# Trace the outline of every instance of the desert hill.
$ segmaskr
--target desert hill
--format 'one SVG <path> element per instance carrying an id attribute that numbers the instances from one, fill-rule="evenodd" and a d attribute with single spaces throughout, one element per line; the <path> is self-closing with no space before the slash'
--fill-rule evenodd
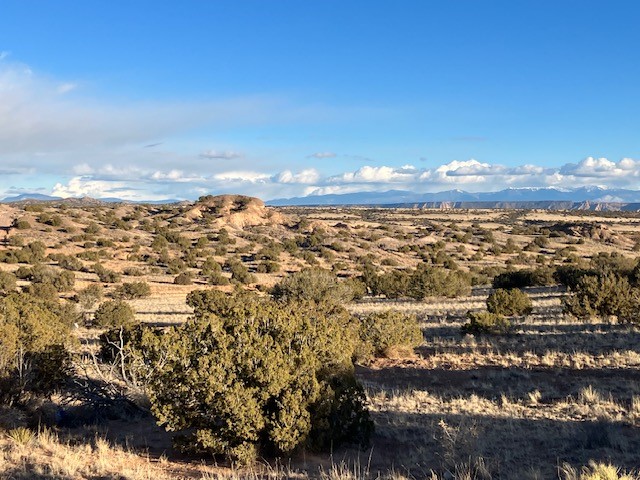
<path id="1" fill-rule="evenodd" d="M 240 229 L 250 226 L 283 224 L 288 222 L 287 216 L 266 206 L 262 200 L 252 197 L 240 195 L 223 195 L 214 196 L 208 195 L 201 198 L 181 215 L 189 220 L 208 219 L 212 225 L 219 227 L 228 227 Z"/>

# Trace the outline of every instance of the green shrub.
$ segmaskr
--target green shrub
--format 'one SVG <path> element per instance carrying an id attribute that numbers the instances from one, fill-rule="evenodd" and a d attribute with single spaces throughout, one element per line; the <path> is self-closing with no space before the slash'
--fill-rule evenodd
<path id="1" fill-rule="evenodd" d="M 274 242 L 270 242 L 269 244 L 265 246 L 256 254 L 256 258 L 262 260 L 277 262 L 280 260 L 280 255 L 283 249 L 281 245 Z"/>
<path id="2" fill-rule="evenodd" d="M 94 324 L 99 327 L 104 328 L 111 328 L 129 325 L 135 323 L 135 315 L 133 310 L 129 304 L 120 300 L 114 300 L 110 301 L 106 301 L 99 305 L 94 315 Z"/>
<path id="3" fill-rule="evenodd" d="M 489 295 L 486 301 L 487 309 L 490 313 L 507 316 L 524 315 L 530 314 L 532 310 L 532 304 L 531 300 L 527 294 L 518 289 L 504 290 L 506 289 L 497 289 Z"/>
<path id="4" fill-rule="evenodd" d="M 347 348 L 345 341 L 345 325 L 322 309 L 307 308 L 302 304 L 285 304 L 240 291 L 230 297 L 212 290 L 191 292 L 187 301 L 195 310 L 195 319 L 170 330 L 161 337 L 158 345 L 143 348 L 150 355 L 155 350 L 162 353 L 164 361 L 155 367 L 148 388 L 152 409 L 162 426 L 183 434 L 181 445 L 190 450 L 227 456 L 247 464 L 260 454 L 287 455 L 303 444 L 323 448 L 336 446 L 342 441 L 367 442 L 372 429 L 365 403 L 364 392 L 354 379 L 351 359 L 356 343 Z"/>
<path id="5" fill-rule="evenodd" d="M 30 267 L 26 267 L 22 266 L 18 268 L 18 269 L 14 271 L 14 275 L 19 279 L 23 280 L 27 280 L 30 279 L 31 274 L 32 270 Z"/>
<path id="6" fill-rule="evenodd" d="M 71 290 L 73 288 L 75 281 L 75 274 L 70 271 L 57 271 L 52 268 L 41 265 L 37 265 L 30 268 L 20 267 L 16 272 L 16 274 L 19 278 L 31 281 L 33 285 L 38 284 L 47 284 L 52 286 L 56 292 L 62 292 Z"/>
<path id="7" fill-rule="evenodd" d="M 214 273 L 219 273 L 223 271 L 219 263 L 213 257 L 209 256 L 205 260 L 202 264 L 200 274 L 205 277 L 210 275 Z"/>
<path id="8" fill-rule="evenodd" d="M 141 276 L 145 275 L 145 273 L 143 269 L 136 267 L 127 267 L 123 269 L 123 274 L 129 276 Z"/>
<path id="9" fill-rule="evenodd" d="M 134 299 L 148 297 L 151 293 L 151 289 L 147 282 L 142 281 L 140 282 L 126 282 L 116 288 L 114 292 L 114 297 L 122 299 Z"/>
<path id="10" fill-rule="evenodd" d="M 17 236 L 12 236 L 7 239 L 7 241 L 8 245 L 16 247 L 23 247 L 24 245 L 24 237 L 20 236 L 15 235 Z"/>
<path id="11" fill-rule="evenodd" d="M 352 298 L 354 300 L 361 300 L 367 293 L 367 289 L 364 283 L 360 278 L 354 277 L 350 277 L 341 281 L 350 289 Z"/>
<path id="12" fill-rule="evenodd" d="M 383 295 L 389 299 L 394 299 L 404 297 L 408 295 L 409 285 L 411 278 L 410 274 L 406 271 L 396 269 L 378 276 L 371 277 L 364 280 L 374 296 Z"/>
<path id="13" fill-rule="evenodd" d="M 623 276 L 630 276 L 636 265 L 634 259 L 628 257 L 618 252 L 606 253 L 608 252 L 599 252 L 590 258 L 590 267 L 597 272 L 602 273 L 614 273 Z"/>
<path id="14" fill-rule="evenodd" d="M 199 249 L 203 249 L 207 247 L 209 244 L 209 240 L 206 236 L 202 236 L 198 238 L 195 245 L 195 248 Z"/>
<path id="15" fill-rule="evenodd" d="M 111 248 L 115 247 L 115 243 L 111 239 L 105 238 L 98 238 L 95 243 L 97 247 L 104 247 Z"/>
<path id="16" fill-rule="evenodd" d="M 104 283 L 115 283 L 119 282 L 121 277 L 119 273 L 113 271 L 106 268 L 100 263 L 96 263 L 93 267 L 94 272 L 96 273 L 100 281 Z"/>
<path id="17" fill-rule="evenodd" d="M 62 271 L 57 274 L 53 280 L 52 285 L 56 288 L 58 292 L 65 292 L 73 289 L 75 284 L 75 274 L 71 271 Z"/>
<path id="18" fill-rule="evenodd" d="M 275 273 L 280 271 L 280 263 L 273 261 L 266 260 L 261 262 L 257 265 L 256 270 L 259 273 Z"/>
<path id="19" fill-rule="evenodd" d="M 62 386 L 64 382 L 73 373 L 72 355 L 63 344 L 57 343 L 48 345 L 41 350 L 29 352 L 25 357 L 29 371 L 30 381 L 29 389 L 36 392 L 43 393 L 47 393 L 55 391 L 57 387 Z"/>
<path id="20" fill-rule="evenodd" d="M 96 284 L 92 284 L 79 291 L 75 296 L 75 300 L 80 304 L 83 309 L 87 310 L 92 308 L 96 304 L 103 298 L 103 286 Z"/>
<path id="21" fill-rule="evenodd" d="M 390 356 L 398 350 L 411 350 L 421 344 L 423 340 L 423 336 L 415 315 L 407 315 L 394 310 L 386 310 L 388 311 L 373 313 L 368 315 L 361 320 L 360 334 L 363 344 L 361 347 L 363 353 L 371 352 L 374 356 Z"/>
<path id="22" fill-rule="evenodd" d="M 141 355 L 136 350 L 141 350 L 144 343 L 143 337 L 147 328 L 155 332 L 155 330 L 139 322 L 134 322 L 121 326 L 112 328 L 104 332 L 99 336 L 100 352 L 100 359 L 106 363 L 111 363 L 115 361 L 121 360 L 120 355 L 125 355 L 125 360 L 132 361 L 136 355 Z"/>
<path id="23" fill-rule="evenodd" d="M 602 275 L 586 275 L 580 278 L 570 295 L 564 299 L 564 308 L 565 312 L 582 319 L 597 316 L 603 317 L 614 316 L 623 321 L 628 321 L 636 323 L 640 323 L 639 292 L 630 285 L 628 278 L 612 273 L 607 273 Z"/>
<path id="24" fill-rule="evenodd" d="M 69 325 L 63 321 L 40 300 L 27 294 L 12 293 L 0 300 L 0 324 L 6 332 L 13 330 L 13 333 L 0 336 L 0 341 L 4 339 L 8 340 L 0 350 L 2 359 L 0 363 L 6 364 L 8 359 L 14 356 L 17 352 L 16 348 L 21 344 L 28 351 L 41 351 L 50 344 L 64 344 L 68 341 Z"/>
<path id="25" fill-rule="evenodd" d="M 164 361 L 164 355 L 162 338 L 164 333 L 163 329 L 138 322 L 110 329 L 102 333 L 99 338 L 100 352 L 100 360 L 109 365 L 119 367 L 113 371 L 127 384 L 145 388 L 150 384 L 151 377 L 159 364 Z"/>
<path id="26" fill-rule="evenodd" d="M 159 252 L 168 248 L 169 244 L 168 240 L 163 236 L 159 235 L 154 238 L 154 239 L 151 244 L 152 251 Z"/>
<path id="27" fill-rule="evenodd" d="M 494 289 L 505 289 L 522 288 L 534 286 L 546 286 L 553 285 L 555 282 L 553 269 L 547 268 L 536 268 L 538 269 L 521 270 L 505 272 L 497 275 L 493 280 L 492 284 Z"/>
<path id="28" fill-rule="evenodd" d="M 53 285 L 49 283 L 32 283 L 22 290 L 32 296 L 37 297 L 49 301 L 57 301 L 59 298 L 59 293 Z"/>
<path id="29" fill-rule="evenodd" d="M 371 420 L 367 407 L 367 400 L 364 390 L 352 374 L 333 375 L 320 383 L 320 392 L 317 400 L 311 407 L 311 428 L 306 442 L 313 450 L 324 450 L 347 443 L 366 445 L 374 430 L 374 424 Z"/>
<path id="30" fill-rule="evenodd" d="M 85 227 L 84 232 L 90 235 L 94 235 L 100 233 L 101 229 L 96 222 L 91 222 Z"/>
<path id="31" fill-rule="evenodd" d="M 63 255 L 57 259 L 58 264 L 61 268 L 72 271 L 80 271 L 83 267 L 83 263 L 76 257 Z"/>
<path id="32" fill-rule="evenodd" d="M 217 245 L 214 250 L 214 254 L 218 256 L 226 256 L 228 251 L 226 246 L 222 245 Z"/>
<path id="33" fill-rule="evenodd" d="M 330 271 L 318 268 L 307 268 L 286 277 L 273 287 L 272 292 L 273 297 L 279 300 L 286 301 L 300 301 L 313 302 L 317 304 L 329 303 L 330 304 L 342 305 L 351 301 L 354 297 L 354 290 L 350 284 L 339 280 L 337 276 Z"/>
<path id="34" fill-rule="evenodd" d="M 17 287 L 17 279 L 15 275 L 8 272 L 0 271 L 0 294 L 5 295 L 15 291 Z"/>
<path id="35" fill-rule="evenodd" d="M 79 258 L 90 261 L 96 261 L 100 259 L 98 252 L 93 250 L 89 251 L 80 252 L 77 257 Z"/>
<path id="36" fill-rule="evenodd" d="M 19 251 L 14 252 L 16 261 L 19 263 L 23 263 L 36 264 L 44 261 L 45 257 L 46 247 L 44 243 L 40 241 L 34 241 L 23 247 Z"/>
<path id="37" fill-rule="evenodd" d="M 396 259 L 395 258 L 387 257 L 383 259 L 382 258 L 381 265 L 386 266 L 394 266 L 394 267 L 399 265 Z"/>
<path id="38" fill-rule="evenodd" d="M 44 212 L 38 216 L 37 221 L 43 224 L 51 226 L 58 227 L 63 224 L 62 219 L 59 215 L 52 215 L 48 213 Z"/>
<path id="39" fill-rule="evenodd" d="M 461 332 L 464 334 L 503 334 L 508 332 L 511 327 L 511 323 L 508 319 L 494 313 L 484 311 L 480 312 L 473 312 L 469 311 L 467 314 L 468 322 L 461 327 Z"/>
<path id="40" fill-rule="evenodd" d="M 594 270 L 575 265 L 562 265 L 557 267 L 554 273 L 554 279 L 559 283 L 572 289 L 575 289 L 581 279 L 587 275 L 597 275 L 596 271 Z"/>
<path id="41" fill-rule="evenodd" d="M 28 204 L 24 206 L 24 211 L 27 212 L 34 212 L 39 213 L 44 211 L 44 205 L 35 203 L 37 204 Z"/>
<path id="42" fill-rule="evenodd" d="M 170 259 L 168 263 L 167 261 L 168 273 L 173 274 L 175 275 L 184 271 L 187 267 L 186 263 L 181 259 L 177 258 Z"/>
<path id="43" fill-rule="evenodd" d="M 219 244 L 224 245 L 232 245 L 236 243 L 236 239 L 235 238 L 231 238 L 228 231 L 224 228 L 222 228 L 218 233 L 217 237 L 216 235 L 216 240 Z"/>
<path id="44" fill-rule="evenodd" d="M 232 258 L 227 263 L 227 267 L 231 273 L 231 279 L 238 282 L 242 284 L 248 284 L 255 283 L 256 280 L 254 275 L 252 275 L 244 264 L 240 260 Z"/>
<path id="45" fill-rule="evenodd" d="M 207 281 L 210 285 L 215 285 L 220 286 L 227 285 L 230 283 L 228 278 L 223 275 L 222 272 L 213 272 L 208 276 Z"/>
<path id="46" fill-rule="evenodd" d="M 517 253 L 521 250 L 520 249 L 516 244 L 512 238 L 508 238 L 504 246 L 504 252 L 508 254 Z"/>
<path id="47" fill-rule="evenodd" d="M 50 301 L 23 293 L 12 293 L 0 299 L 0 400 L 9 403 L 18 399 L 22 392 L 30 390 L 45 392 L 51 392 L 70 372 L 70 358 L 65 346 L 71 342 L 69 318 L 65 315 L 65 310 L 56 300 Z"/>
<path id="48" fill-rule="evenodd" d="M 433 267 L 423 263 L 417 267 L 409 279 L 408 296 L 420 300 L 428 297 L 437 296 L 442 296 L 453 298 L 460 296 L 467 295 L 471 292 L 471 285 L 470 276 L 460 271 L 454 270 L 449 270 L 438 267 Z"/>
<path id="49" fill-rule="evenodd" d="M 361 280 L 373 296 L 383 295 L 390 299 L 409 297 L 419 300 L 436 296 L 443 296 L 452 298 L 469 294 L 471 290 L 471 276 L 459 270 L 433 266 L 423 262 L 414 270 L 407 270 L 395 269 L 385 273 L 378 274 L 374 265 L 368 261 L 363 264 Z"/>
<path id="50" fill-rule="evenodd" d="M 174 279 L 173 283 L 177 285 L 190 285 L 193 283 L 193 279 L 191 273 L 187 272 L 183 272 L 183 273 L 178 274 Z"/>
<path id="51" fill-rule="evenodd" d="M 308 264 L 312 266 L 318 265 L 319 262 L 313 252 L 309 251 L 303 251 L 299 258 L 301 258 Z"/>
<path id="52" fill-rule="evenodd" d="M 15 219 L 13 223 L 13 227 L 19 230 L 27 230 L 31 228 L 31 225 L 29 221 L 25 219 Z"/>

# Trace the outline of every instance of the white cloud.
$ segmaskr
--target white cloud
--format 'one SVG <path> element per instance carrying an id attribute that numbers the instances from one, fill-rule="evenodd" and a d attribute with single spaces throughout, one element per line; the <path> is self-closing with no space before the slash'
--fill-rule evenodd
<path id="1" fill-rule="evenodd" d="M 324 151 L 326 152 L 318 152 L 307 156 L 307 158 L 325 159 L 328 158 L 334 158 L 338 155 L 336 153 L 332 152 Z"/>
<path id="2" fill-rule="evenodd" d="M 596 159 L 590 157 L 576 164 L 567 164 L 558 168 L 551 168 L 528 164 L 513 167 L 483 162 L 473 159 L 462 161 L 455 160 L 433 168 L 417 168 L 411 165 L 399 167 L 383 166 L 364 166 L 356 170 L 320 179 L 304 189 L 304 194 L 350 193 L 360 191 L 383 191 L 393 189 L 399 189 L 417 192 L 432 192 L 458 188 L 470 191 L 493 191 L 511 187 L 543 187 L 570 188 L 593 185 L 604 185 L 621 188 L 640 189 L 640 161 L 628 158 L 615 162 L 604 158 Z"/>
<path id="3" fill-rule="evenodd" d="M 183 171 L 174 169 L 167 172 L 157 171 L 150 175 L 150 180 L 163 180 L 180 183 L 189 183 L 204 180 L 203 177 L 196 175 L 186 175 Z"/>
<path id="4" fill-rule="evenodd" d="M 138 181 L 143 178 L 147 177 L 152 173 L 147 169 L 139 167 L 135 165 L 115 165 L 108 163 L 96 167 L 92 166 L 87 163 L 82 163 L 73 166 L 71 169 L 74 175 L 86 177 L 90 176 L 95 179 L 104 180 Z"/>
<path id="5" fill-rule="evenodd" d="M 256 183 L 263 182 L 267 181 L 272 177 L 268 174 L 258 172 L 248 171 L 229 171 L 216 174 L 212 178 L 219 181 L 230 182 L 237 182 Z"/>
<path id="6" fill-rule="evenodd" d="M 72 91 L 76 89 L 77 88 L 77 84 L 73 83 L 63 83 L 58 86 L 56 90 L 58 94 L 64 94 Z"/>
<path id="7" fill-rule="evenodd" d="M 74 177 L 66 184 L 57 183 L 52 190 L 52 195 L 64 198 L 89 196 L 95 198 L 107 198 L 111 197 L 129 200 L 159 200 L 165 198 L 146 191 L 141 191 L 133 187 L 127 182 L 93 180 L 89 178 L 81 177 Z"/>
<path id="8" fill-rule="evenodd" d="M 468 161 L 460 161 L 454 160 L 448 164 L 442 165 L 434 170 L 433 173 L 441 183 L 456 184 L 482 184 L 486 182 L 485 175 L 491 175 L 494 168 L 500 168 L 499 166 L 495 166 L 485 163 L 481 163 L 476 160 L 472 159 Z"/>
<path id="9" fill-rule="evenodd" d="M 605 178 L 628 177 L 628 176 L 637 177 L 640 169 L 640 162 L 629 158 L 624 158 L 617 163 L 604 158 L 589 157 L 576 164 L 568 164 L 563 166 L 560 170 L 560 174 L 578 177 L 599 178 Z"/>
<path id="10" fill-rule="evenodd" d="M 123 167 L 106 163 L 98 168 L 85 164 L 75 165 L 76 175 L 65 184 L 58 183 L 52 193 L 61 196 L 114 196 L 127 199 L 194 198 L 204 194 L 239 193 L 257 196 L 263 199 L 369 191 L 404 190 L 416 192 L 433 192 L 454 189 L 471 191 L 493 191 L 511 187 L 544 187 L 569 188 L 592 185 L 638 189 L 640 185 L 640 162 L 629 158 L 614 162 L 604 159 L 588 158 L 576 164 L 567 164 L 558 168 L 543 167 L 529 164 L 513 167 L 470 160 L 452 162 L 431 168 L 417 168 L 411 164 L 398 167 L 365 165 L 354 171 L 329 176 L 325 176 L 312 167 L 297 172 L 286 170 L 273 174 L 268 172 L 246 169 L 230 170 L 206 175 L 187 169 L 147 169 L 135 166 Z"/>
<path id="11" fill-rule="evenodd" d="M 368 166 L 364 166 L 353 172 L 347 172 L 337 176 L 331 177 L 329 181 L 335 183 L 405 183 L 414 179 L 418 171 L 412 166 L 405 166 L 398 168 L 383 166 L 378 167 Z"/>
<path id="12" fill-rule="evenodd" d="M 81 176 L 93 174 L 94 173 L 94 169 L 90 165 L 86 163 L 81 163 L 83 164 L 79 164 L 72 167 L 72 172 L 77 175 L 81 175 Z"/>
<path id="13" fill-rule="evenodd" d="M 208 150 L 201 153 L 200 158 L 229 160 L 241 158 L 244 156 L 242 154 L 234 151 L 226 151 Z"/>
<path id="14" fill-rule="evenodd" d="M 469 176 L 476 177 L 480 175 L 492 175 L 504 173 L 504 167 L 497 165 L 491 165 L 487 163 L 482 163 L 474 159 L 467 161 L 453 161 L 448 164 L 442 165 L 435 170 L 442 178 L 449 177 L 462 177 Z"/>
<path id="15" fill-rule="evenodd" d="M 316 195 L 345 194 L 370 191 L 375 191 L 375 187 L 371 185 L 353 185 L 333 185 L 318 187 L 309 187 L 305 188 L 303 192 L 303 196 Z"/>
<path id="16" fill-rule="evenodd" d="M 276 182 L 280 183 L 289 184 L 312 184 L 318 182 L 320 179 L 320 175 L 318 171 L 312 168 L 310 168 L 301 171 L 295 174 L 289 170 L 286 170 L 280 173 L 276 177 Z"/>
<path id="17" fill-rule="evenodd" d="M 8 51 L 0 51 L 0 61 L 4 60 L 10 56 L 10 52 Z"/>
<path id="18" fill-rule="evenodd" d="M 545 173 L 545 168 L 533 165 L 528 164 L 516 167 L 508 170 L 514 175 L 539 175 Z"/>

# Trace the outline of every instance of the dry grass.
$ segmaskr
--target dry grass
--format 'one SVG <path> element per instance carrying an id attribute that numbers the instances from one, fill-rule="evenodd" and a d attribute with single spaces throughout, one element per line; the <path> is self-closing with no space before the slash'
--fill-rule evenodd
<path id="1" fill-rule="evenodd" d="M 568 465 L 564 465 L 560 470 L 563 480 L 636 480 L 639 478 L 637 474 L 624 472 L 619 468 L 607 463 L 601 463 L 591 462 L 588 466 L 578 469 L 572 467 Z"/>
<path id="2" fill-rule="evenodd" d="M 461 336 L 459 330 L 463 320 L 455 308 L 441 314 L 438 305 L 406 302 L 400 307 L 419 315 L 425 338 L 417 359 L 379 360 L 357 371 L 366 386 L 378 432 L 378 445 L 391 445 L 394 453 L 386 460 L 414 471 L 434 470 L 439 478 L 554 478 L 586 480 L 613 478 L 637 478 L 623 473 L 640 467 L 637 457 L 640 441 L 637 432 L 640 427 L 640 336 L 636 329 L 593 322 L 582 323 L 563 317 L 560 311 L 561 292 L 551 289 L 538 289 L 533 295 L 534 313 L 518 322 L 513 334 L 496 337 Z M 353 306 L 355 311 L 376 310 L 380 304 L 371 303 Z M 475 301 L 474 295 L 460 302 L 466 306 Z M 620 467 L 621 476 L 606 476 Z M 593 460 L 592 467 L 582 468 Z M 557 467 L 567 463 L 561 472 Z"/>
<path id="3" fill-rule="evenodd" d="M 8 432 L 0 443 L 0 478 L 25 479 L 77 479 L 118 478 L 130 480 L 160 480 L 180 478 L 181 472 L 168 468 L 160 462 L 111 444 L 99 437 L 88 443 L 76 443 L 61 441 L 57 435 L 46 429 L 36 434 L 25 429 L 20 429 Z M 197 478 L 190 475 L 189 478 Z"/>
<path id="4" fill-rule="evenodd" d="M 533 391 L 520 398 L 510 397 L 504 394 L 495 399 L 484 398 L 476 394 L 451 398 L 435 395 L 423 390 L 397 391 L 393 392 L 379 391 L 369 391 L 369 398 L 372 410 L 380 413 L 392 415 L 399 413 L 440 414 L 474 417 L 487 417 L 495 419 L 550 419 L 560 422 L 580 421 L 587 420 L 592 421 L 625 422 L 631 425 L 637 425 L 637 405 L 626 406 L 616 402 L 611 395 L 603 395 L 590 385 L 579 391 L 577 396 L 557 400 L 543 398 L 539 391 Z"/>
<path id="5" fill-rule="evenodd" d="M 413 480 L 417 479 L 436 480 L 488 480 L 506 478 L 539 479 L 552 478 L 543 472 L 557 471 L 559 480 L 636 480 L 640 477 L 605 462 L 590 461 L 587 466 L 581 467 L 565 463 L 559 468 L 553 464 L 529 466 L 515 476 L 501 474 L 495 463 L 477 454 L 478 446 L 486 432 L 478 422 L 463 419 L 455 424 L 442 419 L 436 423 L 434 436 L 440 446 L 440 467 L 434 470 L 423 464 L 410 469 L 399 464 L 383 471 L 376 466 L 375 452 L 370 451 L 368 457 L 332 462 L 325 466 L 302 468 L 298 465 L 276 463 L 272 466 L 266 463 L 243 469 L 220 467 L 214 464 L 175 462 L 164 456 L 153 458 L 110 443 L 100 436 L 94 437 L 91 441 L 61 440 L 56 433 L 43 428 L 38 434 L 22 428 L 13 430 L 0 437 L 0 479 L 38 479 L 81 480 L 86 479 L 153 480 L 184 479 L 221 480 L 305 480 L 309 479 L 332 480 Z M 404 405 L 411 403 L 405 398 Z"/>

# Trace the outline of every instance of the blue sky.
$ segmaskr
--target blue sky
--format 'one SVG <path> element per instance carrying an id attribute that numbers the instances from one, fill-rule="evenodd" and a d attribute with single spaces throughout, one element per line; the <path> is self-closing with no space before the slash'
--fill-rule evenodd
<path id="1" fill-rule="evenodd" d="M 512 1 L 474 0 L 424 1 L 244 0 L 164 2 L 138 1 L 93 2 L 6 0 L 0 6 L 0 182 L 0 196 L 32 190 L 66 196 L 120 197 L 133 199 L 194 198 L 206 193 L 249 193 L 266 199 L 322 193 L 399 189 L 427 192 L 458 188 L 471 191 L 487 191 L 510 187 L 599 185 L 640 189 L 640 81 L 640 3 L 633 1 Z"/>

